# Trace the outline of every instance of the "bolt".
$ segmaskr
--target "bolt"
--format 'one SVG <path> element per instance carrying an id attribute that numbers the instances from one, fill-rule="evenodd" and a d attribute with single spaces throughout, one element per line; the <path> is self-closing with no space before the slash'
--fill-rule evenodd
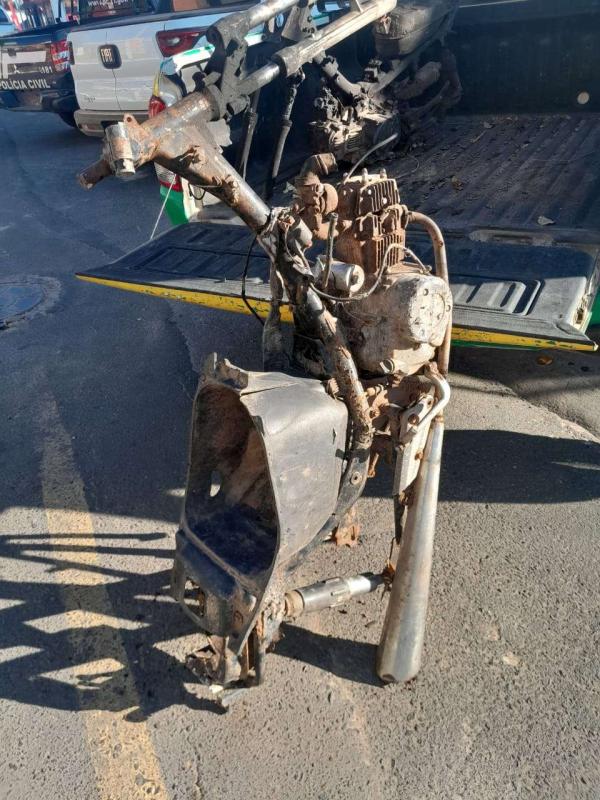
<path id="1" fill-rule="evenodd" d="M 424 458 L 424 454 L 423 450 L 419 450 L 415 455 L 415 460 L 421 460 Z"/>
<path id="2" fill-rule="evenodd" d="M 408 419 L 409 424 L 414 425 L 418 424 L 419 420 L 419 418 L 417 414 L 411 414 Z"/>
<path id="3" fill-rule="evenodd" d="M 361 479 L 361 473 L 357 472 L 354 472 L 351 477 L 350 481 L 352 485 L 357 485 L 360 483 Z"/>

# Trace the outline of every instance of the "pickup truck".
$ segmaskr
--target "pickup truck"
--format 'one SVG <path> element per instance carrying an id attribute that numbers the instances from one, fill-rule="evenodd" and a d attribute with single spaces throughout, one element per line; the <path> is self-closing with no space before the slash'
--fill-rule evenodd
<path id="1" fill-rule="evenodd" d="M 0 36 L 10 35 L 15 31 L 15 27 L 9 18 L 4 10 L 0 6 Z"/>
<path id="2" fill-rule="evenodd" d="M 193 46 L 207 26 L 224 14 L 218 7 L 193 10 L 203 0 L 127 0 L 118 4 L 118 11 L 109 0 L 94 0 L 85 4 L 68 6 L 69 20 L 22 32 L 11 32 L 0 39 L 0 108 L 16 111 L 55 111 L 66 123 L 92 135 L 102 133 L 106 123 L 119 118 L 127 110 L 145 118 L 153 80 L 162 59 Z M 244 6 L 228 5 L 233 11 Z"/>
<path id="3" fill-rule="evenodd" d="M 83 29 L 87 25 L 108 24 L 109 20 L 135 15 L 154 7 L 151 2 L 167 3 L 171 0 L 121 0 L 116 7 L 112 0 L 89 0 L 79 3 L 75 0 L 62 0 L 58 8 L 62 17 L 52 24 L 17 32 L 14 28 L 1 31 L 0 46 L 0 108 L 16 111 L 37 111 L 56 112 L 68 125 L 75 126 L 74 113 L 77 108 L 77 102 L 73 77 L 70 67 L 69 48 L 67 38 L 69 31 L 75 28 Z"/>
<path id="4" fill-rule="evenodd" d="M 447 237 L 454 302 L 454 341 L 464 344 L 594 351 L 597 345 L 585 334 L 589 324 L 600 324 L 600 304 L 597 299 L 600 276 L 600 176 L 597 163 L 600 150 L 600 75 L 596 66 L 600 43 L 600 0 L 526 0 L 522 2 L 466 0 L 456 16 L 452 43 L 463 85 L 462 102 L 440 126 L 424 131 L 421 145 L 385 164 L 389 176 L 397 177 L 405 203 L 435 218 Z M 180 225 L 113 264 L 82 277 L 113 286 L 246 312 L 246 305 L 239 300 L 240 273 L 252 236 L 239 245 L 239 226 L 231 226 L 229 241 L 225 224 L 209 225 L 207 220 Z M 250 272 L 256 279 L 246 294 L 250 303 L 269 300 L 269 276 Z M 164 69 L 157 89 L 165 106 L 180 98 Z M 173 65 L 176 76 L 193 70 L 193 63 Z M 205 226 L 215 237 L 200 244 L 199 237 Z M 180 253 L 185 251 L 188 262 L 180 268 Z M 222 263 L 231 264 L 231 272 L 220 272 Z M 232 261 L 219 260 L 222 252 Z"/>
<path id="5" fill-rule="evenodd" d="M 162 60 L 194 47 L 200 43 L 205 44 L 204 31 L 224 15 L 219 6 L 226 7 L 228 13 L 246 8 L 250 3 L 229 3 L 222 1 L 213 6 L 191 11 L 175 11 L 168 13 L 150 14 L 103 22 L 71 30 L 68 37 L 71 54 L 71 70 L 74 78 L 78 109 L 75 113 L 75 121 L 80 131 L 91 136 L 101 136 L 107 124 L 121 119 L 125 112 L 131 113 L 139 120 L 146 119 L 154 79 Z M 195 3 L 186 3 L 187 8 Z"/>
<path id="6" fill-rule="evenodd" d="M 16 111 L 51 111 L 57 113 L 68 125 L 74 125 L 73 114 L 77 106 L 72 75 L 69 68 L 69 58 L 67 35 L 73 22 L 60 22 L 48 27 L 13 33 L 0 39 L 0 108 Z"/>

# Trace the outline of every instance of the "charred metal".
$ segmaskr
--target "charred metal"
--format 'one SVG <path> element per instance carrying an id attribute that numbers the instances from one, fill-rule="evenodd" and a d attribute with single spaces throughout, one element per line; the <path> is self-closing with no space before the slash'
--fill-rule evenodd
<path id="1" fill-rule="evenodd" d="M 102 160 L 83 173 L 80 180 L 88 188 L 109 174 L 127 175 L 152 160 L 213 194 L 241 218 L 254 233 L 270 259 L 271 308 L 263 329 L 263 372 L 249 372 L 214 354 L 206 364 L 193 405 L 188 480 L 172 578 L 173 595 L 209 640 L 189 664 L 205 682 L 229 692 L 263 681 L 265 653 L 277 640 L 282 622 L 392 584 L 376 667 L 382 681 L 409 681 L 419 668 L 423 642 L 443 433 L 443 410 L 450 397 L 447 377 L 452 307 L 444 240 L 436 222 L 402 204 L 402 187 L 383 170 L 357 169 L 367 156 L 406 142 L 407 133 L 457 100 L 461 90 L 452 56 L 442 45 L 457 4 L 452 0 L 396 4 L 394 0 L 356 2 L 318 32 L 310 22 L 310 2 L 270 0 L 223 19 L 207 32 L 215 49 L 195 92 L 140 126 L 130 115 L 106 131 Z M 269 177 L 275 181 L 303 68 L 312 59 L 325 76 L 311 133 L 325 147 L 306 161 L 296 178 L 293 199 L 284 207 L 270 207 L 244 178 L 253 127 L 259 89 L 278 77 L 285 78 L 285 106 Z M 389 538 L 400 546 L 396 569 L 383 562 L 378 573 L 336 578 L 299 589 L 294 577 L 297 564 L 312 547 L 329 540 L 351 545 L 357 538 L 356 504 L 381 458 L 393 467 L 396 526 Z M 372 22 L 377 55 L 356 84 L 344 77 L 327 49 Z M 272 59 L 253 71 L 247 71 L 245 34 L 261 23 L 271 30 L 278 14 L 286 15 Z M 248 112 L 237 170 L 225 159 L 211 123 Z M 435 264 L 424 264 L 408 246 L 413 227 L 420 226 L 431 240 Z M 286 303 L 293 311 L 294 345 L 288 353 L 281 332 L 281 308 Z M 339 171 L 339 161 L 354 163 L 350 172 Z"/>

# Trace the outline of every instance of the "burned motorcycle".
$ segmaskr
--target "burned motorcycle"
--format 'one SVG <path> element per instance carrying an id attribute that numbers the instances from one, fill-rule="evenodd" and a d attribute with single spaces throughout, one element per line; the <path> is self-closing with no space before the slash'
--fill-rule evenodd
<path id="1" fill-rule="evenodd" d="M 373 31 L 376 54 L 365 67 L 362 78 L 355 83 L 347 79 L 340 70 L 337 60 L 332 55 L 321 55 L 314 60 L 324 75 L 323 85 L 315 103 L 317 118 L 311 125 L 312 140 L 316 149 L 333 153 L 337 159 L 355 163 L 371 148 L 378 145 L 378 157 L 382 157 L 381 143 L 395 133 L 397 138 L 391 140 L 388 150 L 397 149 L 399 144 L 406 148 L 432 123 L 460 100 L 462 91 L 454 56 L 441 42 L 451 23 L 457 4 L 444 0 L 434 2 L 411 4 L 400 4 L 384 17 L 374 22 Z"/>
<path id="2" fill-rule="evenodd" d="M 377 671 L 383 682 L 406 681 L 416 676 L 421 661 L 431 564 L 444 424 L 443 410 L 451 396 L 447 381 L 452 306 L 444 240 L 434 220 L 403 206 L 398 182 L 381 172 L 355 168 L 340 176 L 335 156 L 328 152 L 309 157 L 296 179 L 293 201 L 284 207 L 270 207 L 230 165 L 212 135 L 209 123 L 221 117 L 224 82 L 211 84 L 140 126 L 130 116 L 107 130 L 103 159 L 84 173 L 81 180 L 88 188 L 107 174 L 127 175 L 151 159 L 216 195 L 245 222 L 269 257 L 271 299 L 263 330 L 264 372 L 248 372 L 213 354 L 206 363 L 193 408 L 188 479 L 172 579 L 173 595 L 208 637 L 209 645 L 194 656 L 193 669 L 207 682 L 221 689 L 225 705 L 233 692 L 262 682 L 266 650 L 276 642 L 281 624 L 312 611 L 337 605 L 384 585 L 391 590 L 377 660 Z M 392 464 L 398 562 L 377 573 L 331 578 L 309 586 L 298 586 L 294 576 L 298 564 L 312 547 L 333 537 L 342 541 L 352 523 L 352 512 L 379 458 Z M 317 36 L 289 46 L 247 79 L 254 87 L 282 70 L 288 76 L 325 47 L 393 9 L 392 1 L 372 0 L 331 23 Z M 290 6 L 289 0 L 271 0 L 237 15 L 238 33 Z M 406 232 L 417 225 L 429 236 L 434 256 L 433 270 L 409 248 Z M 290 308 L 295 332 L 292 352 L 285 351 L 281 317 Z"/>

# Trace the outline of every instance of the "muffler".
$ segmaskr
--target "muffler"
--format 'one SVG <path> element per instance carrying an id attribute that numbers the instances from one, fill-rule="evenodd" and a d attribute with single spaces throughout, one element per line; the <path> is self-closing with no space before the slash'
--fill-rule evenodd
<path id="1" fill-rule="evenodd" d="M 402 533 L 397 562 L 377 657 L 377 673 L 383 682 L 406 682 L 415 677 L 420 669 L 422 657 L 431 572 L 444 427 L 443 417 L 439 415 L 431 424 L 420 468 L 415 483 L 413 499 L 408 511 L 406 525 Z"/>

